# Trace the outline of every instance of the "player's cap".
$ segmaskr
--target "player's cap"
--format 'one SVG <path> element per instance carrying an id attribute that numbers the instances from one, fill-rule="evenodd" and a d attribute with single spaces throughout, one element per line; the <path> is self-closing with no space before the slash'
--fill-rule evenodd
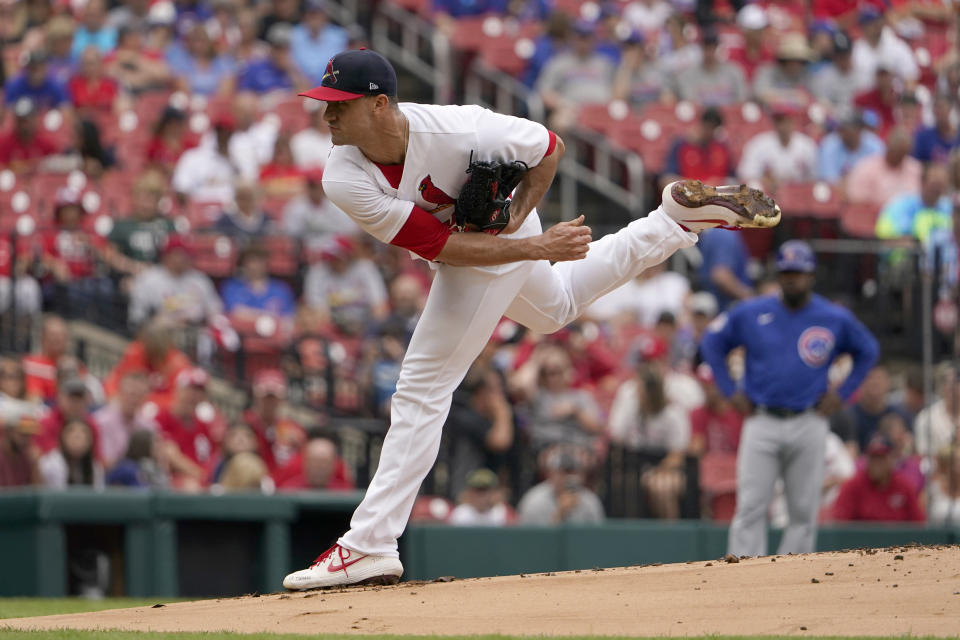
<path id="1" fill-rule="evenodd" d="M 766 28 L 769 23 L 764 9 L 754 4 L 748 4 L 739 11 L 736 18 L 736 23 L 741 29 L 754 30 L 758 30 Z"/>
<path id="2" fill-rule="evenodd" d="M 162 255 L 166 256 L 175 251 L 181 251 L 191 256 L 191 249 L 185 237 L 179 234 L 169 234 L 167 238 L 162 250 Z"/>
<path id="3" fill-rule="evenodd" d="M 719 34 L 715 29 L 711 28 L 707 28 L 703 30 L 701 41 L 701 45 L 714 46 L 718 45 L 719 41 Z"/>
<path id="4" fill-rule="evenodd" d="M 769 105 L 770 116 L 775 118 L 780 117 L 786 117 L 795 116 L 800 113 L 800 109 L 794 104 L 786 102 L 776 102 Z"/>
<path id="5" fill-rule="evenodd" d="M 573 32 L 579 36 L 593 36 L 596 30 L 596 25 L 590 21 L 582 19 L 575 21 L 573 27 Z"/>
<path id="6" fill-rule="evenodd" d="M 211 123 L 214 128 L 232 131 L 236 130 L 236 119 L 232 112 L 224 109 L 217 112 L 214 116 Z"/>
<path id="7" fill-rule="evenodd" d="M 189 387 L 206 388 L 209 381 L 209 375 L 204 369 L 197 367 L 192 367 L 182 370 L 176 377 L 175 382 L 177 388 L 185 388 Z"/>
<path id="8" fill-rule="evenodd" d="M 849 35 L 843 31 L 836 31 L 833 35 L 833 47 L 834 55 L 844 55 L 850 53 L 852 50 L 852 41 Z"/>
<path id="9" fill-rule="evenodd" d="M 495 473 L 489 469 L 483 468 L 472 471 L 466 478 L 466 486 L 471 489 L 480 490 L 491 490 L 499 487 L 499 481 Z"/>
<path id="10" fill-rule="evenodd" d="M 647 333 L 639 337 L 636 343 L 636 349 L 637 363 L 656 361 L 663 359 L 668 355 L 669 349 L 668 345 L 665 340 L 652 333 Z"/>
<path id="11" fill-rule="evenodd" d="M 867 5 L 861 8 L 858 14 L 858 22 L 861 26 L 883 18 L 883 15 L 876 7 Z"/>
<path id="12" fill-rule="evenodd" d="M 270 395 L 283 399 L 286 395 L 287 387 L 285 377 L 281 371 L 273 369 L 260 371 L 255 377 L 252 386 L 253 394 L 257 397 L 264 397 Z"/>
<path id="13" fill-rule="evenodd" d="M 836 115 L 836 121 L 839 126 L 851 126 L 860 127 L 865 125 L 865 121 L 863 113 L 861 110 L 849 106 L 839 109 Z"/>
<path id="14" fill-rule="evenodd" d="M 34 66 L 48 62 L 48 55 L 43 49 L 37 49 L 27 53 L 24 62 L 25 66 Z"/>
<path id="15" fill-rule="evenodd" d="M 718 313 L 718 304 L 716 298 L 712 293 L 705 291 L 700 291 L 691 295 L 689 299 L 689 305 L 691 313 L 696 314 L 704 315 L 712 318 Z"/>
<path id="16" fill-rule="evenodd" d="M 807 38 L 804 34 L 797 32 L 785 34 L 781 39 L 778 46 L 776 56 L 780 61 L 799 61 L 808 62 L 812 57 L 812 52 L 807 42 Z"/>
<path id="17" fill-rule="evenodd" d="M 892 452 L 894 447 L 892 443 L 888 438 L 881 434 L 876 434 L 871 439 L 866 449 L 867 456 L 883 456 Z"/>
<path id="18" fill-rule="evenodd" d="M 324 245 L 321 251 L 321 258 L 328 260 L 345 259 L 350 258 L 353 254 L 355 247 L 353 240 L 349 236 L 343 235 L 338 235 Z"/>
<path id="19" fill-rule="evenodd" d="M 776 261 L 777 270 L 780 272 L 793 272 L 814 273 L 816 266 L 816 262 L 815 255 L 809 244 L 801 240 L 790 240 L 781 245 L 778 251 Z"/>
<path id="20" fill-rule="evenodd" d="M 397 97 L 397 79 L 395 71 L 390 62 L 380 54 L 368 49 L 360 49 L 341 52 L 333 57 L 328 63 L 320 86 L 298 95 L 328 102 L 353 100 L 358 98 L 383 94 L 389 97 Z"/>
<path id="21" fill-rule="evenodd" d="M 58 389 L 66 394 L 75 396 L 86 395 L 87 389 L 85 381 L 78 375 L 74 374 L 58 382 Z"/>
<path id="22" fill-rule="evenodd" d="M 715 127 L 723 126 L 724 120 L 722 113 L 716 106 L 710 106 L 705 109 L 701 115 L 700 121 Z"/>

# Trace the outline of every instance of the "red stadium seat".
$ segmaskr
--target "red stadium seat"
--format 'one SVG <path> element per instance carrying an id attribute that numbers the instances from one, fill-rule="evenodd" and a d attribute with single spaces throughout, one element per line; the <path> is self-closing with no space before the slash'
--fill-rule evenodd
<path id="1" fill-rule="evenodd" d="M 194 267 L 199 270 L 214 278 L 221 279 L 232 275 L 236 261 L 237 248 L 231 239 L 225 235 L 207 234 L 200 234 L 192 237 L 191 242 L 194 255 Z"/>
<path id="2" fill-rule="evenodd" d="M 263 245 L 268 253 L 268 268 L 271 275 L 282 278 L 293 278 L 298 274 L 300 261 L 300 248 L 296 239 L 288 236 L 271 236 L 263 239 Z"/>
<path id="3" fill-rule="evenodd" d="M 282 125 L 282 130 L 288 133 L 294 133 L 306 128 L 309 124 L 309 115 L 304 107 L 304 102 L 305 98 L 295 97 L 279 102 L 269 111 L 275 114 L 280 118 Z"/>
<path id="4" fill-rule="evenodd" d="M 824 183 L 801 183 L 782 185 L 774 195 L 785 217 L 808 217 L 824 219 L 835 219 L 840 217 L 841 203 L 837 190 Z"/>
<path id="5" fill-rule="evenodd" d="M 872 204 L 847 204 L 842 208 L 841 219 L 841 228 L 847 234 L 854 237 L 863 238 L 876 238 L 876 224 L 879 214 L 879 210 L 877 206 Z"/>

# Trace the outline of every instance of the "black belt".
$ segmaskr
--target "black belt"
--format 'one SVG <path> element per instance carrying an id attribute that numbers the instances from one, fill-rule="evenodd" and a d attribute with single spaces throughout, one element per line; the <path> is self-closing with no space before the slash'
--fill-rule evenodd
<path id="1" fill-rule="evenodd" d="M 757 406 L 757 412 L 766 413 L 779 418 L 791 418 L 805 413 L 808 409 L 797 410 L 795 409 L 780 407 Z"/>

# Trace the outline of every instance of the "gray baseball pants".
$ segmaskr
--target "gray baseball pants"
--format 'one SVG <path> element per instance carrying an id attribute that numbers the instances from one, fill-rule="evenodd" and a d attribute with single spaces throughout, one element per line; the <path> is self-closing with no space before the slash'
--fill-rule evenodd
<path id="1" fill-rule="evenodd" d="M 818 517 L 825 460 L 825 446 L 828 423 L 825 417 L 811 410 L 793 417 L 781 418 L 761 412 L 746 419 L 740 441 L 737 464 L 737 504 L 729 535 L 728 551 L 736 556 L 761 556 L 767 554 L 768 509 L 772 499 L 777 478 L 782 476 L 789 520 L 778 550 L 779 554 L 812 552 L 815 547 Z"/>

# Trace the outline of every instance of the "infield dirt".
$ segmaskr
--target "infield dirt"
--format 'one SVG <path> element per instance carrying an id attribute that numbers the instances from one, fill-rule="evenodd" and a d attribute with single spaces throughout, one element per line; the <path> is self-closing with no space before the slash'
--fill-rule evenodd
<path id="1" fill-rule="evenodd" d="M 734 562 L 720 561 L 461 580 L 443 583 L 403 583 L 394 587 L 377 587 L 257 596 L 170 604 L 155 608 L 139 608 L 0 621 L 0 629 L 113 629 L 137 631 L 210 631 L 347 634 L 454 634 L 674 636 L 721 635 L 816 635 L 891 636 L 904 634 L 954 637 L 960 634 L 960 547 L 900 547 L 887 549 L 754 558 Z"/>

